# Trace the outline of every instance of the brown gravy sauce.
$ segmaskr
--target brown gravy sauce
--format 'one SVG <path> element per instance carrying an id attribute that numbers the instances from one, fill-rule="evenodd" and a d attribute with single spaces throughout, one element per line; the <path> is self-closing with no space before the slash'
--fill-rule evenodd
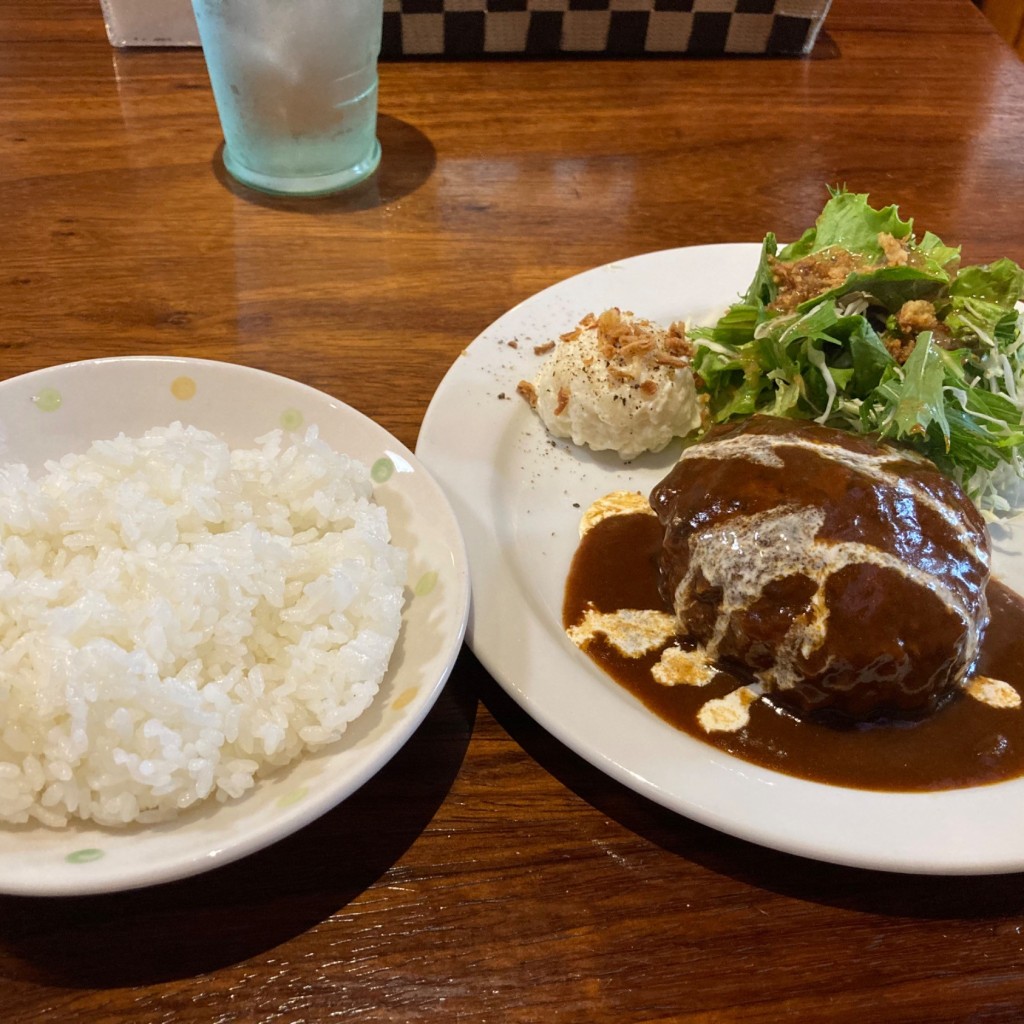
<path id="1" fill-rule="evenodd" d="M 708 686 L 661 685 L 650 674 L 664 647 L 636 659 L 625 658 L 599 635 L 587 645 L 586 652 L 606 673 L 667 722 L 695 738 L 752 763 L 814 781 L 863 789 L 891 791 L 923 791 L 953 789 L 997 782 L 1024 775 L 1024 708 L 999 709 L 959 693 L 934 713 L 920 721 L 842 727 L 799 718 L 780 710 L 764 697 L 752 703 L 748 726 L 736 732 L 705 732 L 698 723 L 697 712 L 710 699 L 723 696 L 752 679 L 720 671 Z M 626 608 L 672 611 L 659 595 L 657 560 L 663 534 L 656 516 L 626 513 L 605 518 L 586 533 L 573 560 L 565 592 L 562 621 L 567 628 L 580 622 L 588 606 L 609 614 Z M 977 668 L 978 674 L 1005 681 L 1024 696 L 1024 599 L 994 580 L 988 586 L 991 615 Z"/>

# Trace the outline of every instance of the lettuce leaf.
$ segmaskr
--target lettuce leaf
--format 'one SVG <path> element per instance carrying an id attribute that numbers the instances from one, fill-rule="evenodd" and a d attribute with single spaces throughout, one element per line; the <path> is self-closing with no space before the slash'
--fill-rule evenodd
<path id="1" fill-rule="evenodd" d="M 941 268 L 931 267 L 920 268 L 884 265 L 870 272 L 850 274 L 839 287 L 813 297 L 800 305 L 799 309 L 809 308 L 825 299 L 839 299 L 850 294 L 863 294 L 869 296 L 877 304 L 892 312 L 897 311 L 904 302 L 914 299 L 932 300 L 940 296 L 949 283 L 949 278 Z"/>
<path id="2" fill-rule="evenodd" d="M 753 279 L 743 299 L 744 303 L 748 305 L 759 303 L 767 305 L 774 301 L 779 291 L 771 272 L 771 261 L 777 252 L 777 241 L 774 233 L 768 233 L 763 242 L 758 266 Z"/>
<path id="3" fill-rule="evenodd" d="M 995 304 L 1009 310 L 1024 297 L 1024 269 L 1008 258 L 1003 258 L 990 265 L 967 267 L 960 271 L 949 290 L 951 296 L 961 298 L 972 298 Z"/>
<path id="4" fill-rule="evenodd" d="M 922 332 L 917 338 L 913 351 L 901 369 L 894 363 L 887 370 L 875 394 L 883 403 L 880 415 L 880 433 L 904 438 L 927 437 L 934 422 L 941 435 L 945 454 L 949 453 L 949 425 L 945 414 L 943 388 L 946 376 L 944 364 L 930 332 Z"/>
<path id="5" fill-rule="evenodd" d="M 1015 306 L 1024 296 L 1024 270 L 1008 258 L 983 266 L 961 266 L 961 251 L 928 232 L 916 240 L 912 220 L 901 220 L 896 206 L 872 209 L 867 196 L 835 190 L 814 224 L 795 242 L 780 249 L 774 234 L 766 234 L 757 268 L 746 294 L 712 326 L 691 331 L 695 344 L 693 364 L 699 387 L 707 397 L 712 422 L 720 422 L 758 412 L 817 421 L 856 432 L 879 434 L 925 454 L 961 483 L 984 511 L 995 514 L 1012 511 L 1004 492 L 1012 486 L 1024 494 L 1024 319 Z M 794 260 L 839 247 L 850 253 L 859 269 L 837 287 L 807 299 L 791 313 L 773 308 L 780 291 L 773 274 L 773 262 Z M 923 299 L 933 304 L 936 327 L 907 338 L 896 315 L 907 302 Z M 886 263 L 880 232 L 905 241 L 907 264 Z"/>
<path id="6" fill-rule="evenodd" d="M 912 233 L 913 221 L 900 219 L 896 205 L 877 210 L 870 208 L 867 194 L 856 194 L 837 189 L 826 204 L 818 218 L 814 227 L 805 232 L 797 242 L 785 247 L 778 255 L 783 261 L 791 261 L 834 246 L 873 259 L 879 259 L 885 254 L 878 240 L 879 233 L 887 233 L 900 240 Z"/>

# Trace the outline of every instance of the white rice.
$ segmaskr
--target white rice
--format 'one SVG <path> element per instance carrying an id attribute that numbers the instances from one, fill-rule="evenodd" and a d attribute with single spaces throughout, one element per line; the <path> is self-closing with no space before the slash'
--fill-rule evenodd
<path id="1" fill-rule="evenodd" d="M 0 466 L 0 821 L 58 826 L 79 818 L 109 825 L 164 820 L 204 799 L 229 800 L 253 787 L 257 775 L 334 741 L 374 699 L 400 631 L 407 554 L 391 544 L 385 510 L 374 502 L 367 467 L 330 449 L 311 428 L 303 439 L 289 443 L 279 430 L 259 439 L 253 449 L 233 450 L 209 433 L 177 423 L 142 435 L 97 442 L 83 455 L 67 455 L 35 480 L 24 465 Z"/>

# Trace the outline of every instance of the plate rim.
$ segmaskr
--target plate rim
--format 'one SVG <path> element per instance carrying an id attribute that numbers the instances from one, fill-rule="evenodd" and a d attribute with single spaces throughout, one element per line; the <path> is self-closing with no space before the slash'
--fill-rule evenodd
<path id="1" fill-rule="evenodd" d="M 744 840 L 785 853 L 844 866 L 908 874 L 971 875 L 1009 873 L 1024 870 L 1024 837 L 1012 853 L 965 852 L 936 845 L 933 851 L 894 852 L 885 848 L 848 848 L 760 823 L 754 826 L 698 798 L 680 800 L 640 770 L 591 745 L 579 724 L 553 712 L 549 703 L 524 688 L 519 676 L 538 667 L 535 663 L 507 664 L 487 630 L 495 609 L 491 595 L 478 586 L 467 639 L 470 648 L 503 689 L 532 718 L 576 754 L 619 783 L 662 806 L 692 820 Z M 523 315 L 535 312 L 542 321 L 546 310 L 580 288 L 611 274 L 647 271 L 657 263 L 684 263 L 690 259 L 746 265 L 729 302 L 749 284 L 761 246 L 760 242 L 730 242 L 649 251 L 593 267 L 559 280 L 520 302 L 489 324 L 450 366 L 430 402 L 419 433 L 417 453 L 449 493 L 460 519 L 467 495 L 458 468 L 444 442 L 444 409 L 454 389 L 463 395 L 474 380 L 466 356 L 480 355 L 485 367 L 495 356 L 482 350 L 502 338 L 515 336 Z M 921 793 L 879 792 L 832 786 L 764 769 L 721 753 L 743 773 L 760 784 L 750 790 L 751 798 L 780 787 L 833 796 L 861 812 L 864 806 L 885 806 L 887 814 L 900 815 L 909 807 L 931 805 L 938 826 L 965 801 L 991 803 L 992 793 L 1010 788 L 1024 791 L 1024 779 L 958 790 Z M 511 428 L 508 412 L 496 412 L 492 424 L 470 432 L 478 439 L 492 440 Z M 470 554 L 471 571 L 476 569 L 480 554 L 472 526 L 463 521 L 463 531 Z M 515 569 L 504 552 L 493 555 L 512 576 Z M 550 324 L 551 338 L 571 328 L 572 323 Z M 479 445 L 471 452 L 478 462 L 495 453 L 480 450 Z M 679 309 L 677 320 L 701 311 L 692 307 Z M 683 740 L 713 750 L 710 746 L 673 730 Z M 644 713 L 667 730 L 672 728 L 644 708 Z M 647 310 L 636 309 L 636 314 L 658 319 Z M 479 517 L 482 510 L 472 506 L 472 515 Z M 608 305 L 618 301 L 610 291 Z"/>

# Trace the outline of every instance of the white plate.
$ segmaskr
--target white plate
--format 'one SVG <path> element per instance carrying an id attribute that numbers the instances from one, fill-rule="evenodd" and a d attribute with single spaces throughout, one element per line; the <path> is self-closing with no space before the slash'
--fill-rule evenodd
<path id="1" fill-rule="evenodd" d="M 518 380 L 533 377 L 542 359 L 532 348 L 572 328 L 583 315 L 616 305 L 664 324 L 718 312 L 746 290 L 758 260 L 759 245 L 735 244 L 687 248 L 643 255 L 594 269 L 550 287 L 500 318 L 463 352 L 439 387 L 422 426 L 416 453 L 445 487 L 460 520 L 470 555 L 474 602 L 467 639 L 477 656 L 515 700 L 560 740 L 609 775 L 660 804 L 717 829 L 772 848 L 832 862 L 895 871 L 929 873 L 989 873 L 1024 870 L 1024 780 L 943 793 L 885 794 L 823 785 L 786 776 L 736 759 L 670 727 L 607 677 L 567 640 L 560 626 L 564 579 L 576 545 L 579 514 L 594 499 L 614 489 L 650 490 L 675 461 L 677 449 L 622 465 L 616 456 L 595 454 L 551 439 L 515 390 Z M 995 566 L 1000 577 L 1019 589 L 1024 582 L 1021 536 L 1009 531 L 996 539 Z"/>
<path id="2" fill-rule="evenodd" d="M 387 508 L 394 541 L 410 552 L 409 582 L 400 638 L 379 695 L 336 744 L 262 780 L 243 798 L 232 803 L 202 805 L 169 823 L 120 829 L 73 825 L 57 830 L 36 825 L 0 826 L 0 891 L 19 894 L 81 894 L 129 889 L 195 874 L 239 858 L 288 835 L 329 810 L 360 787 L 400 749 L 435 702 L 460 650 L 469 605 L 469 576 L 460 528 L 442 491 L 414 456 L 389 433 L 343 402 L 292 380 L 250 368 L 212 361 L 155 357 L 135 357 L 78 362 L 49 368 L 0 383 L 0 462 L 20 461 L 38 469 L 43 460 L 86 448 L 92 440 L 143 431 L 178 420 L 209 430 L 238 447 L 277 427 L 298 431 L 315 423 L 326 442 L 372 466 L 376 499 Z"/>

